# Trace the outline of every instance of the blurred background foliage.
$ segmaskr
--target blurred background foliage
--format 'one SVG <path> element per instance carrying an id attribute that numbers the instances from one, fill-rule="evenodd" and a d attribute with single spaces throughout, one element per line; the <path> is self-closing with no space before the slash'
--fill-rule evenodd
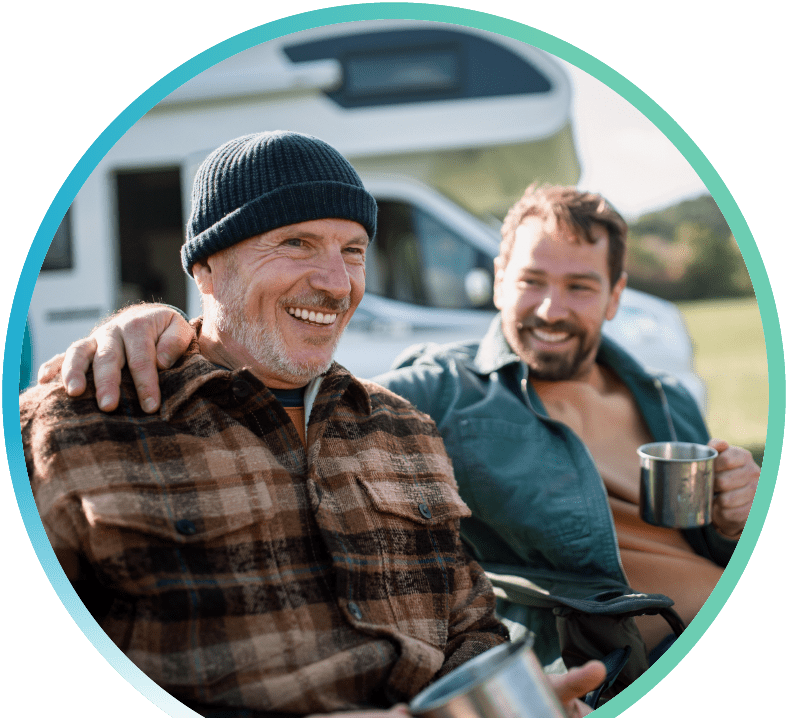
<path id="1" fill-rule="evenodd" d="M 646 214 L 630 222 L 626 267 L 630 286 L 676 302 L 683 315 L 695 349 L 695 369 L 704 381 L 708 392 L 706 415 L 712 435 L 749 448 L 760 464 L 764 453 L 768 410 L 768 376 L 764 336 L 759 310 L 747 269 L 735 240 L 722 214 L 711 196 L 706 195 Z"/>
<path id="2" fill-rule="evenodd" d="M 737 244 L 722 214 L 711 196 L 706 195 L 679 203 L 659 211 L 646 214 L 630 224 L 627 264 L 630 286 L 673 301 L 743 297 L 754 297 L 753 288 Z"/>

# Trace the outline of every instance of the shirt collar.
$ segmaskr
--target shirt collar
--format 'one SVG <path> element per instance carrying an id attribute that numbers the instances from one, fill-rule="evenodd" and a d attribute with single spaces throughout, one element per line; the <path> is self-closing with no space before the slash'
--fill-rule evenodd
<path id="1" fill-rule="evenodd" d="M 249 370 L 245 369 L 234 371 L 211 363 L 201 354 L 198 339 L 195 337 L 180 360 L 171 369 L 160 372 L 161 404 L 161 417 L 168 421 L 186 401 L 209 382 L 219 380 L 230 382 L 236 376 L 241 374 L 252 383 L 259 383 Z M 369 394 L 364 385 L 342 366 L 334 362 L 324 375 L 315 379 L 308 385 L 305 400 L 309 402 L 309 407 L 318 404 L 332 403 L 344 394 L 365 414 L 371 414 L 371 402 Z M 191 322 L 199 336 L 200 319 Z"/>
<path id="2" fill-rule="evenodd" d="M 500 312 L 493 320 L 488 330 L 479 345 L 474 361 L 474 366 L 480 374 L 490 374 L 512 364 L 520 364 L 521 360 L 513 351 L 504 337 L 501 324 L 501 317 Z"/>

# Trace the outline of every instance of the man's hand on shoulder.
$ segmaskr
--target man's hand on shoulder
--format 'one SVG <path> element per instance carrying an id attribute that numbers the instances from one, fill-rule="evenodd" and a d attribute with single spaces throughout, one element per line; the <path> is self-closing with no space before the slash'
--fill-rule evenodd
<path id="1" fill-rule="evenodd" d="M 760 475 L 760 470 L 749 451 L 741 447 L 732 446 L 724 440 L 712 439 L 708 444 L 719 452 L 714 462 L 715 476 L 715 493 L 712 522 L 717 531 L 726 538 L 738 539 L 743 529 L 751 508 Z"/>
<path id="2" fill-rule="evenodd" d="M 185 351 L 194 336 L 194 330 L 178 312 L 166 305 L 138 304 L 119 312 L 94 330 L 89 337 L 74 342 L 64 354 L 57 355 L 42 365 L 38 373 L 38 383 L 44 383 L 53 379 L 59 371 L 65 391 L 72 397 L 81 395 L 87 388 L 86 375 L 92 363 L 98 405 L 102 411 L 112 411 L 118 407 L 122 367 L 128 364 L 142 408 L 148 413 L 156 412 L 161 404 L 157 370 L 171 367 Z"/>

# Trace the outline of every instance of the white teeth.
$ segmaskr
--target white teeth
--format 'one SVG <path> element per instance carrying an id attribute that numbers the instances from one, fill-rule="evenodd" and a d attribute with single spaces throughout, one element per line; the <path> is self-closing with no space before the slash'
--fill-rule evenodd
<path id="1" fill-rule="evenodd" d="M 287 311 L 290 315 L 302 320 L 325 325 L 333 324 L 336 320 L 338 314 L 325 314 L 321 312 L 309 311 L 305 309 L 297 308 L 287 308 Z"/>
<path id="2" fill-rule="evenodd" d="M 550 343 L 558 343 L 564 341 L 570 337 L 569 333 L 565 332 L 552 332 L 533 328 L 532 331 L 534 335 L 538 340 Z"/>

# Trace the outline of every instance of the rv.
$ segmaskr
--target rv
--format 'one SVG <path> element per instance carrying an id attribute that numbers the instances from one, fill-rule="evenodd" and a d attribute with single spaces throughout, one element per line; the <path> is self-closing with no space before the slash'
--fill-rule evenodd
<path id="1" fill-rule="evenodd" d="M 202 72 L 171 93 L 148 112 L 106 153 L 73 201 L 44 260 L 28 313 L 34 367 L 90 331 L 99 320 L 121 307 L 140 300 L 166 302 L 199 316 L 199 292 L 180 268 L 179 255 L 194 173 L 206 154 L 230 138 L 265 130 L 288 128 L 324 138 L 350 159 L 379 203 L 379 231 L 368 256 L 367 293 L 341 341 L 336 359 L 360 376 L 370 377 L 387 370 L 397 353 L 420 341 L 440 342 L 481 337 L 495 311 L 492 302 L 493 257 L 497 254 L 500 219 L 529 183 L 536 180 L 573 185 L 580 175 L 571 126 L 571 87 L 566 73 L 551 56 L 516 40 L 480 30 L 439 23 L 391 20 L 338 24 L 288 35 L 247 49 Z M 689 339 L 675 310 L 664 301 L 627 291 L 619 319 L 609 329 L 646 363 L 672 371 L 697 388 Z"/>

